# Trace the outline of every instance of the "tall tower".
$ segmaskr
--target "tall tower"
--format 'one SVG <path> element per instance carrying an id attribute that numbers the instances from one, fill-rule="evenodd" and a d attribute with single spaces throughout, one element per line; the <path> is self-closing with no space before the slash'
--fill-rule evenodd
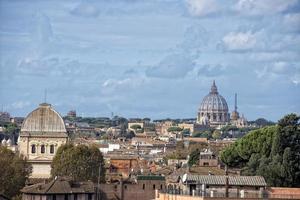
<path id="1" fill-rule="evenodd" d="M 237 112 L 237 93 L 235 93 L 235 106 L 234 111 Z"/>
<path id="2" fill-rule="evenodd" d="M 237 93 L 235 93 L 235 101 L 234 110 L 231 115 L 231 120 L 235 120 L 239 119 L 239 114 L 237 110 Z"/>

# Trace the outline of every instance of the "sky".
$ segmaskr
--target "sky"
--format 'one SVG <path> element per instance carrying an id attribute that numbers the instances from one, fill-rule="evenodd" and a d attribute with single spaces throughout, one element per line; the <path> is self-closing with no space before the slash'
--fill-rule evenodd
<path id="1" fill-rule="evenodd" d="M 70 110 L 76 110 L 78 115 L 85 117 L 108 116 L 112 114 L 127 117 L 149 117 L 153 119 L 170 118 L 196 118 L 197 111 L 202 100 L 209 92 L 213 80 L 215 80 L 220 94 L 227 100 L 230 112 L 234 109 L 234 93 L 238 93 L 238 111 L 244 114 L 249 121 L 262 117 L 275 121 L 289 113 L 300 113 L 300 0 L 80 0 L 50 0 L 38 1 L 0 0 L 0 105 L 13 116 L 25 116 L 45 100 L 64 116 Z"/>

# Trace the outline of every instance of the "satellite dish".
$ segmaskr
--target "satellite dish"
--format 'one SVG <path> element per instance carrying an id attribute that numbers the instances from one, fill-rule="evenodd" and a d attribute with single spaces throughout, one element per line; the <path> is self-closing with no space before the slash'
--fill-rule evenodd
<path id="1" fill-rule="evenodd" d="M 184 174 L 182 178 L 182 181 L 185 182 L 186 182 L 187 178 L 187 174 Z"/>

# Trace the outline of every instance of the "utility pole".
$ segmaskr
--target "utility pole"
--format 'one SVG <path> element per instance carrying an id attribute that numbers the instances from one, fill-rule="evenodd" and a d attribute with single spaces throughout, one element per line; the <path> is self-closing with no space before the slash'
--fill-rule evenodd
<path id="1" fill-rule="evenodd" d="M 96 200 L 101 200 L 100 187 L 100 182 L 101 168 L 101 163 L 100 163 L 98 172 L 98 176 L 97 187 Z"/>

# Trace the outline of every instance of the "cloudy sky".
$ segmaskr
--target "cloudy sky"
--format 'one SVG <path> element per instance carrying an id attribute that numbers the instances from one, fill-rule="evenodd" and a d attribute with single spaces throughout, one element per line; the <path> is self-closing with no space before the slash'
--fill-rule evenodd
<path id="1" fill-rule="evenodd" d="M 62 115 L 69 110 L 76 109 L 77 113 L 84 116 L 110 116 L 112 112 L 117 115 L 128 117 L 175 118 L 195 117 L 202 98 L 209 92 L 212 80 L 216 80 L 220 94 L 226 98 L 231 112 L 233 108 L 234 92 L 238 92 L 238 109 L 250 120 L 262 117 L 275 121 L 287 113 L 300 111 L 300 0 L 294 0 L 109 0 L 31 1 L 0 0 L 0 105 L 14 116 L 24 116 L 44 100 L 44 91 L 47 90 L 47 102 L 51 103 Z"/>

